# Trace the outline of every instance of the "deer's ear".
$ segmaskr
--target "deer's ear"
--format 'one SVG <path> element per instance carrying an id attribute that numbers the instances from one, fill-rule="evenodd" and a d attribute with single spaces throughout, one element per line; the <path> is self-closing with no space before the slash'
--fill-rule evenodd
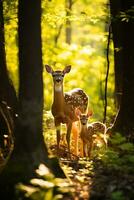
<path id="1" fill-rule="evenodd" d="M 51 74 L 52 74 L 53 70 L 51 66 L 47 65 L 45 65 L 46 71 Z"/>
<path id="2" fill-rule="evenodd" d="M 69 73 L 71 69 L 71 65 L 69 65 L 65 67 L 63 71 L 64 74 Z"/>
<path id="3" fill-rule="evenodd" d="M 80 117 L 81 113 L 81 111 L 77 108 L 76 107 L 75 112 L 76 116 Z"/>
<path id="4" fill-rule="evenodd" d="M 93 115 L 93 111 L 88 109 L 87 117 L 91 117 Z"/>

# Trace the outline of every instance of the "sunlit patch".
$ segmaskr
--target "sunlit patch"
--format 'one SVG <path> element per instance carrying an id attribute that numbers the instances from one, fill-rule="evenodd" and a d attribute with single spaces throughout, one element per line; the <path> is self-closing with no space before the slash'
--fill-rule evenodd
<path id="1" fill-rule="evenodd" d="M 71 56 L 73 54 L 71 52 L 67 51 L 64 52 L 58 55 L 58 58 L 64 60 L 65 60 Z"/>
<path id="2" fill-rule="evenodd" d="M 88 47 L 84 47 L 84 48 L 80 50 L 80 54 L 92 55 L 92 52 L 93 54 L 95 50 L 89 46 Z"/>
<path id="3" fill-rule="evenodd" d="M 76 44 L 71 44 L 70 46 L 70 50 L 78 50 L 78 45 Z"/>
<path id="4" fill-rule="evenodd" d="M 94 63 L 94 67 L 98 68 L 100 66 L 101 62 L 100 60 L 94 60 L 93 65 Z"/>
<path id="5" fill-rule="evenodd" d="M 77 59 L 79 60 L 75 60 L 76 65 L 84 65 L 85 61 L 81 59 Z"/>
<path id="6" fill-rule="evenodd" d="M 102 147 L 103 146 L 102 142 L 97 139 L 96 143 L 96 147 Z"/>
<path id="7" fill-rule="evenodd" d="M 43 164 L 40 164 L 38 170 L 37 168 L 36 173 L 40 175 L 41 176 L 49 175 L 50 174 L 50 170 Z"/>
<path id="8" fill-rule="evenodd" d="M 36 179 L 31 179 L 31 181 L 30 182 L 34 185 L 39 186 L 43 188 L 48 188 L 49 189 L 55 186 L 54 185 L 52 182 L 46 181 L 42 179 L 37 178 L 39 179 L 34 178 Z"/>
<path id="9" fill-rule="evenodd" d="M 29 186 L 27 186 L 20 183 L 18 185 L 17 183 L 16 189 L 21 191 L 22 193 L 22 191 L 25 192 L 25 196 L 28 197 L 29 197 L 35 193 L 40 191 L 39 190 L 39 189 L 32 186 L 27 185 Z"/>
<path id="10" fill-rule="evenodd" d="M 55 65 L 55 70 L 56 70 L 59 69 L 57 70 L 62 69 L 63 65 L 59 62 L 58 61 Z"/>

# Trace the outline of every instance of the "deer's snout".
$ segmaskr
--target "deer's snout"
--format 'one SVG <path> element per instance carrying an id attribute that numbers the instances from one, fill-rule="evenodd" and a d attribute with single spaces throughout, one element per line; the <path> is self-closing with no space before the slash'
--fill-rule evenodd
<path id="1" fill-rule="evenodd" d="M 87 123 L 87 121 L 81 121 L 82 126 L 83 125 L 86 125 Z"/>
<path id="2" fill-rule="evenodd" d="M 56 81 L 56 82 L 60 83 L 58 82 L 61 82 L 61 78 L 57 78 Z"/>
<path id="3" fill-rule="evenodd" d="M 86 125 L 86 122 L 82 122 L 82 125 Z"/>
<path id="4" fill-rule="evenodd" d="M 57 78 L 55 81 L 58 83 L 62 81 L 62 79 L 61 78 Z"/>

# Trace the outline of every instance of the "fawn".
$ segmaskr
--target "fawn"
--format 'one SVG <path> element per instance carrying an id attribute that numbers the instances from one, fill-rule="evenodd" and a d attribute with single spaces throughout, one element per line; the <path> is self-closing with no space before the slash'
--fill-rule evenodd
<path id="1" fill-rule="evenodd" d="M 69 152 L 70 154 L 70 136 L 73 122 L 78 121 L 79 119 L 77 115 L 75 113 L 75 109 L 78 108 L 82 112 L 86 112 L 88 103 L 88 97 L 84 91 L 82 89 L 78 88 L 72 90 L 68 92 L 64 93 L 63 88 L 63 82 L 65 74 L 69 73 L 71 69 L 71 67 L 70 65 L 65 67 L 64 70 L 58 70 L 54 71 L 51 66 L 47 65 L 45 65 L 46 71 L 51 74 L 53 78 L 53 85 L 54 83 L 53 91 L 54 89 L 53 95 L 53 102 L 51 110 L 54 117 L 55 127 L 56 125 L 57 141 L 57 149 L 59 153 L 60 135 L 60 127 L 61 123 L 66 124 L 67 128 L 66 140 L 67 142 Z"/>
<path id="2" fill-rule="evenodd" d="M 91 156 L 92 151 L 97 143 L 100 143 L 106 147 L 107 146 L 106 133 L 106 125 L 98 121 L 99 122 L 88 123 L 88 118 L 92 116 L 92 112 L 90 111 L 89 110 L 87 114 L 80 113 L 82 112 L 78 109 L 76 111 L 76 115 L 79 116 L 80 124 L 80 137 L 82 141 L 83 149 L 83 156 Z"/>

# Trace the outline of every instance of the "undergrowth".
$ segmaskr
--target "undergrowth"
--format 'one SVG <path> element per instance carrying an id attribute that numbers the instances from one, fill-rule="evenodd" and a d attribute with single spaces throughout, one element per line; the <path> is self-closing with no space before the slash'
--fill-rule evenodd
<path id="1" fill-rule="evenodd" d="M 109 139 L 110 146 L 105 153 L 101 158 L 98 157 L 94 162 L 94 170 L 95 174 L 92 187 L 91 194 L 91 200 L 97 200 L 101 199 L 106 200 L 133 200 L 134 196 L 134 190 L 133 192 L 134 184 L 134 144 L 127 142 L 127 139 L 117 132 L 113 137 Z"/>
<path id="2" fill-rule="evenodd" d="M 55 200 L 60 199 L 71 200 L 75 199 L 76 196 L 78 200 L 83 200 L 87 199 L 94 200 L 133 200 L 134 196 L 134 190 L 133 192 L 134 184 L 134 144 L 127 141 L 127 139 L 120 134 L 116 133 L 108 141 L 109 145 L 107 150 L 102 149 L 98 149 L 93 152 L 92 158 L 80 158 L 77 160 L 73 160 L 73 164 L 64 157 L 62 163 L 61 161 L 61 166 L 66 173 L 70 179 L 64 179 L 56 178 L 49 170 L 45 165 L 41 164 L 36 172 L 37 172 L 37 178 L 31 179 L 29 185 L 18 184 L 16 188 L 17 188 L 17 192 L 21 197 L 23 193 L 23 198 L 30 200 Z M 47 141 L 50 142 L 50 137 L 52 142 L 51 144 L 55 142 L 55 138 L 53 138 L 54 132 L 53 120 L 51 118 L 50 114 L 48 113 L 50 117 L 47 122 L 47 127 L 44 128 L 48 131 L 50 130 L 48 138 L 48 132 L 45 136 Z M 64 163 L 64 159 L 68 163 Z M 48 148 L 50 145 L 48 143 Z"/>
<path id="3" fill-rule="evenodd" d="M 72 198 L 73 188 L 71 184 L 68 179 L 64 178 L 56 178 L 44 164 L 42 164 L 38 167 L 40 168 L 36 170 L 38 177 L 30 180 L 30 183 L 27 185 L 20 183 L 16 186 L 17 195 L 19 196 L 19 200 L 25 200 L 23 199 L 30 200 L 57 200 L 62 199 L 71 200 Z"/>

